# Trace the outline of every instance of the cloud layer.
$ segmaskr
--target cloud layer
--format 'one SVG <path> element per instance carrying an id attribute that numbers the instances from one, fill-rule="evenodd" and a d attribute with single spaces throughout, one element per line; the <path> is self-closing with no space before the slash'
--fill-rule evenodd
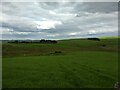
<path id="1" fill-rule="evenodd" d="M 117 36 L 118 32 L 118 3 L 116 2 L 68 2 L 2 2 L 2 6 L 0 6 L 1 9 L 2 7 L 2 10 L 0 18 L 0 24 L 2 24 L 2 27 L 0 27 L 0 31 L 2 31 L 2 38 L 5 39 L 58 39 L 77 38 L 91 37 L 102 36 Z"/>

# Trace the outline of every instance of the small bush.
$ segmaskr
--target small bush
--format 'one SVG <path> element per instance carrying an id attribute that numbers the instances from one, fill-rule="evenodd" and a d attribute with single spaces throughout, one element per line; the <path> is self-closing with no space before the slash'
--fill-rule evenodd
<path id="1" fill-rule="evenodd" d="M 60 51 L 55 51 L 55 53 L 63 53 Z"/>
<path id="2" fill-rule="evenodd" d="M 104 47 L 107 45 L 103 44 L 104 45 L 100 45 Z"/>

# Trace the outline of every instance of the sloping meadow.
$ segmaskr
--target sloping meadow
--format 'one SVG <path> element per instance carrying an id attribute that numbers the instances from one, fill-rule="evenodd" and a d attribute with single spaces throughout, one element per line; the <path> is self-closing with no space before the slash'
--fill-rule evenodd
<path id="1" fill-rule="evenodd" d="M 118 81 L 118 39 L 116 38 L 109 39 L 102 39 L 98 41 L 83 39 L 60 40 L 59 40 L 57 44 L 17 44 L 9 43 L 3 44 L 3 88 L 114 88 L 115 83 Z"/>

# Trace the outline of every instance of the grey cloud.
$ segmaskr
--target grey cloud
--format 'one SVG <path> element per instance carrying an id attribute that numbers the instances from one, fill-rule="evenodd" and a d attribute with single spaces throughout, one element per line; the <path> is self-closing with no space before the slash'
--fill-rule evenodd
<path id="1" fill-rule="evenodd" d="M 56 2 L 29 2 L 31 3 L 25 2 L 13 2 L 9 3 L 3 2 L 2 5 L 2 15 L 0 18 L 0 22 L 2 25 L 3 30 L 8 29 L 10 29 L 6 32 L 11 32 L 11 34 L 5 33 L 3 33 L 3 39 L 22 39 L 20 38 L 27 39 L 27 38 L 34 39 L 43 39 L 41 38 L 50 39 L 58 39 L 73 38 L 77 38 L 95 36 L 112 36 L 117 35 L 117 30 L 118 14 L 117 7 L 118 9 L 117 3 L 113 2 L 109 3 L 111 2 L 104 3 L 106 2 L 88 2 L 83 3 L 77 2 L 68 2 L 64 3 Z M 50 27 L 47 29 L 43 28 L 37 28 L 38 25 L 40 27 L 40 25 L 43 27 Z M 75 16 L 78 15 L 78 17 Z M 59 24 L 54 24 L 57 23 Z M 12 30 L 14 31 L 9 31 Z"/>
<path id="2" fill-rule="evenodd" d="M 80 11 L 84 11 L 94 13 L 98 12 L 103 13 L 107 13 L 114 12 L 118 11 L 118 3 L 116 2 L 85 2 L 82 4 L 78 4 L 80 3 L 76 4 L 75 9 L 76 10 L 79 12 Z"/>

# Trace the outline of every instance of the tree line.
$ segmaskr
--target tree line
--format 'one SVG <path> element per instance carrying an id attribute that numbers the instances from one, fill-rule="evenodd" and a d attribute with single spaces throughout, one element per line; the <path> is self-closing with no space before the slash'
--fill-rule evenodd
<path id="1" fill-rule="evenodd" d="M 54 44 L 58 42 L 54 40 L 47 40 L 43 39 L 41 40 L 11 40 L 7 42 L 10 43 L 45 43 L 48 44 L 46 43 L 51 44 L 53 43 Z"/>

